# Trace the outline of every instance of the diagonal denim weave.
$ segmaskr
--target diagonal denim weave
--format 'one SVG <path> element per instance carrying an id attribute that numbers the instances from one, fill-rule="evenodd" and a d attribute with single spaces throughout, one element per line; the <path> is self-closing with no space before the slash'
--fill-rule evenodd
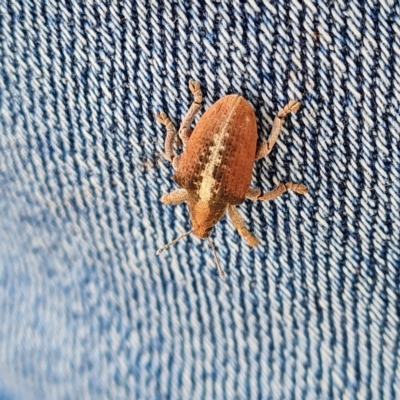
<path id="1" fill-rule="evenodd" d="M 398 0 L 251 0 L 247 1 L 75 0 L 0 0 L 0 399 L 363 399 L 400 399 L 400 4 Z M 252 185 L 266 191 L 285 181 L 305 182 L 311 194 L 303 197 L 289 193 L 271 202 L 245 202 L 240 208 L 248 228 L 262 241 L 260 247 L 250 249 L 225 219 L 217 225 L 212 236 L 228 279 L 220 281 L 207 243 L 188 236 L 158 257 L 155 250 L 190 227 L 186 205 L 164 206 L 158 198 L 176 187 L 172 179 L 173 167 L 163 159 L 164 128 L 155 121 L 154 112 L 163 109 L 178 125 L 192 100 L 188 87 L 189 78 L 200 81 L 205 99 L 203 110 L 227 93 L 240 93 L 252 103 L 257 114 L 260 139 L 267 139 L 275 113 L 291 98 L 302 101 L 301 109 L 288 117 L 279 140 L 270 157 L 255 163 Z"/>

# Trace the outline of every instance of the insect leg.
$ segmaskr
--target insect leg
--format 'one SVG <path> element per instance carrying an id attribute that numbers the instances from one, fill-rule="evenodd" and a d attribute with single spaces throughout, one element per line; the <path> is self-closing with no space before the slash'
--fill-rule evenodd
<path id="1" fill-rule="evenodd" d="M 191 105 L 182 122 L 179 129 L 179 136 L 185 146 L 189 138 L 191 132 L 190 130 L 190 126 L 195 116 L 200 109 L 202 100 L 203 100 L 199 82 L 193 81 L 191 80 L 189 83 L 190 90 L 194 96 L 194 100 Z"/>
<path id="2" fill-rule="evenodd" d="M 164 150 L 166 159 L 170 161 L 174 166 L 175 167 L 174 163 L 174 159 L 177 158 L 174 154 L 173 147 L 174 143 L 177 133 L 175 128 L 173 124 L 165 112 L 161 112 L 158 114 L 156 114 L 156 117 L 157 121 L 166 126 L 167 130 L 167 134 L 165 138 L 164 146 Z"/>
<path id="3" fill-rule="evenodd" d="M 242 217 L 236 207 L 232 205 L 228 205 L 228 215 L 234 226 L 237 230 L 240 236 L 243 236 L 246 240 L 249 246 L 253 247 L 257 246 L 259 242 L 257 238 L 253 236 L 251 232 L 246 228 Z"/>
<path id="4" fill-rule="evenodd" d="M 262 158 L 268 155 L 271 151 L 277 140 L 283 124 L 285 116 L 292 112 L 296 111 L 300 108 L 301 103 L 294 100 L 290 100 L 278 113 L 274 120 L 270 135 L 266 142 L 262 142 L 257 150 L 255 159 L 257 160 Z"/>
<path id="5" fill-rule="evenodd" d="M 261 194 L 261 190 L 259 189 L 253 188 L 249 188 L 246 193 L 245 197 L 249 199 L 254 201 L 258 199 Z"/>
<path id="6" fill-rule="evenodd" d="M 180 204 L 186 201 L 187 201 L 188 195 L 186 189 L 176 189 L 167 194 L 165 194 L 161 196 L 160 201 L 164 203 L 165 204 Z"/>
<path id="7" fill-rule="evenodd" d="M 300 184 L 289 182 L 285 183 L 280 183 L 277 187 L 270 191 L 264 194 L 259 196 L 256 200 L 263 200 L 267 201 L 272 200 L 278 197 L 287 191 L 287 190 L 291 190 L 299 194 L 304 194 L 308 193 L 307 187 L 303 184 Z"/>

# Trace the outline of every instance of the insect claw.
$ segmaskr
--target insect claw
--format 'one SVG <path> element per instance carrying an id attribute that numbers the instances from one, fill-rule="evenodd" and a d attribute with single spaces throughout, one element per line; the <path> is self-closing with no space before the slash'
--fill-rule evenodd
<path id="1" fill-rule="evenodd" d="M 301 103 L 295 100 L 290 100 L 285 106 L 284 108 L 279 111 L 278 116 L 279 118 L 283 119 L 284 117 L 290 113 L 297 111 L 300 108 L 301 104 Z"/>
<path id="2" fill-rule="evenodd" d="M 308 189 L 306 185 L 302 184 L 292 183 L 293 182 L 289 182 L 284 184 L 286 188 L 293 191 L 298 194 L 304 195 L 308 193 Z"/>
<path id="3" fill-rule="evenodd" d="M 259 244 L 259 240 L 254 236 L 250 234 L 250 235 L 246 237 L 247 242 L 250 247 L 255 247 Z"/>
<path id="4" fill-rule="evenodd" d="M 165 112 L 163 111 L 159 112 L 161 113 L 157 113 L 155 114 L 157 121 L 165 125 L 165 121 L 167 118 L 167 116 Z"/>
<path id="5" fill-rule="evenodd" d="M 196 81 L 192 80 L 190 80 L 189 83 L 189 87 L 190 91 L 194 94 L 196 92 L 200 89 L 200 83 Z"/>
<path id="6" fill-rule="evenodd" d="M 300 102 L 295 100 L 291 100 L 288 104 L 288 112 L 294 112 L 298 110 L 300 108 L 301 104 Z"/>

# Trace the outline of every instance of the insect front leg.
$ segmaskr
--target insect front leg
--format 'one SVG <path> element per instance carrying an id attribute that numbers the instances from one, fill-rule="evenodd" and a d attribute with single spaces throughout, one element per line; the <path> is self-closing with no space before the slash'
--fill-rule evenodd
<path id="1" fill-rule="evenodd" d="M 189 87 L 194 97 L 194 101 L 192 103 L 181 124 L 179 130 L 179 136 L 182 141 L 185 146 L 191 134 L 190 126 L 193 120 L 200 109 L 202 100 L 203 100 L 199 82 L 193 81 L 189 81 Z"/>
<path id="2" fill-rule="evenodd" d="M 292 112 L 297 111 L 302 103 L 294 100 L 290 100 L 288 104 L 280 110 L 274 120 L 270 135 L 266 142 L 262 142 L 257 150 L 255 159 L 257 160 L 262 158 L 268 155 L 271 151 L 277 140 L 283 124 L 285 116 Z"/>
<path id="3" fill-rule="evenodd" d="M 236 207 L 232 205 L 228 205 L 228 215 L 234 226 L 237 230 L 240 236 L 244 237 L 246 240 L 249 246 L 253 247 L 257 246 L 259 242 L 257 238 L 253 236 L 251 232 L 246 228 L 242 217 Z"/>
<path id="4" fill-rule="evenodd" d="M 294 191 L 294 192 L 302 195 L 308 193 L 307 187 L 303 184 L 288 182 L 286 183 L 280 183 L 277 187 L 270 191 L 262 195 L 261 196 L 261 192 L 258 197 L 255 197 L 255 191 L 259 189 L 254 189 L 250 188 L 246 194 L 246 197 L 252 200 L 263 200 L 267 201 L 272 200 L 280 196 L 287 191 L 290 190 Z"/>
<path id="5" fill-rule="evenodd" d="M 165 204 L 180 204 L 188 200 L 188 194 L 186 190 L 187 189 L 176 189 L 167 194 L 161 196 L 160 201 L 164 203 Z"/>
<path id="6" fill-rule="evenodd" d="M 171 121 L 165 112 L 161 112 L 158 114 L 156 114 L 156 120 L 166 126 L 167 130 L 167 134 L 165 138 L 164 146 L 164 150 L 165 158 L 170 161 L 175 169 L 177 169 L 178 163 L 180 157 L 174 155 L 173 147 L 175 139 L 177 135 L 176 129 Z"/>

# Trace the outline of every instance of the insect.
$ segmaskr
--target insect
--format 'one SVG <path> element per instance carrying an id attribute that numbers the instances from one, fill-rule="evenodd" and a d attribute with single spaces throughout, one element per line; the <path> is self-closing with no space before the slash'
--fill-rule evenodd
<path id="1" fill-rule="evenodd" d="M 250 187 L 253 163 L 269 154 L 276 142 L 286 116 L 290 113 L 299 110 L 300 102 L 292 100 L 280 110 L 274 120 L 269 139 L 257 146 L 257 127 L 255 113 L 250 103 L 241 96 L 236 94 L 227 95 L 216 102 L 203 114 L 192 132 L 190 126 L 201 107 L 202 95 L 199 82 L 189 81 L 189 88 L 195 98 L 182 122 L 178 132 L 164 111 L 156 115 L 157 120 L 166 126 L 167 132 L 165 140 L 165 156 L 172 164 L 176 171 L 173 178 L 180 188 L 162 196 L 160 200 L 166 204 L 179 204 L 187 201 L 192 226 L 191 230 L 183 234 L 157 251 L 158 254 L 184 237 L 192 233 L 202 239 L 207 239 L 213 253 L 220 277 L 224 278 L 225 274 L 218 261 L 215 248 L 210 239 L 210 234 L 215 224 L 227 213 L 239 235 L 245 238 L 249 246 L 255 247 L 259 242 L 245 226 L 243 219 L 236 207 L 247 198 L 254 201 L 275 199 L 288 190 L 301 194 L 307 194 L 307 187 L 303 184 L 289 182 L 280 184 L 271 191 L 263 194 L 259 189 Z M 182 155 L 175 155 L 173 147 L 178 135 L 185 147 Z"/>

